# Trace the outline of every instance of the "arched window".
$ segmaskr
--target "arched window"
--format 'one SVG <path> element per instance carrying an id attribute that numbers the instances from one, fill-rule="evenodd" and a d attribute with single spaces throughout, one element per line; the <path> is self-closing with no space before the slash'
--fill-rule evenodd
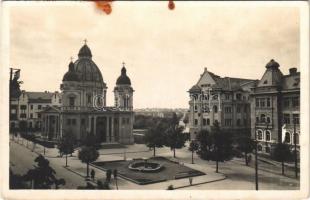
<path id="1" fill-rule="evenodd" d="M 74 106 L 75 104 L 75 97 L 69 97 L 69 106 Z"/>
<path id="2" fill-rule="evenodd" d="M 291 143 L 291 136 L 289 132 L 286 132 L 285 135 L 285 141 L 284 139 L 285 143 Z"/>
<path id="3" fill-rule="evenodd" d="M 263 140 L 263 132 L 261 130 L 257 130 L 257 140 Z"/>
<path id="4" fill-rule="evenodd" d="M 260 122 L 265 123 L 266 122 L 266 118 L 265 114 L 261 114 L 260 117 Z"/>
<path id="5" fill-rule="evenodd" d="M 270 141 L 271 139 L 271 134 L 269 130 L 266 130 L 266 134 L 265 132 L 266 137 L 265 135 L 266 141 Z"/>
<path id="6" fill-rule="evenodd" d="M 260 145 L 258 145 L 257 148 L 258 151 L 262 151 L 262 146 Z"/>
<path id="7" fill-rule="evenodd" d="M 270 153 L 270 147 L 265 147 L 265 149 L 266 153 Z"/>
<path id="8" fill-rule="evenodd" d="M 218 109 L 216 105 L 214 106 L 213 107 L 214 114 L 215 113 L 219 112 L 218 111 Z"/>

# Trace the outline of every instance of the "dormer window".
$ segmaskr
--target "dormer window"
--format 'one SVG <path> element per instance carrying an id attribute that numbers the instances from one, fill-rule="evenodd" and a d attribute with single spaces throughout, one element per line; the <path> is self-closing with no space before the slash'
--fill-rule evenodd
<path id="1" fill-rule="evenodd" d="M 263 84 L 267 84 L 268 82 L 266 79 L 263 83 Z"/>

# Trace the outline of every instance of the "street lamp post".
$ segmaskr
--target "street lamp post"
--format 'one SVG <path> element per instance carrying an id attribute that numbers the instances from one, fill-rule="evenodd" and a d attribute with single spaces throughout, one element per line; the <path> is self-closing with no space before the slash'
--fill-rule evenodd
<path id="1" fill-rule="evenodd" d="M 255 187 L 257 191 L 258 189 L 258 165 L 257 150 L 257 135 L 256 128 L 257 124 L 255 122 L 255 129 L 254 127 L 255 133 Z"/>
<path id="2" fill-rule="evenodd" d="M 297 143 L 296 145 L 297 141 L 295 140 L 297 140 L 296 125 L 296 120 L 294 117 L 293 121 L 294 135 L 294 153 L 295 169 L 295 178 L 298 178 L 298 170 L 297 166 L 298 168 L 297 164 L 298 160 L 297 162 Z"/>

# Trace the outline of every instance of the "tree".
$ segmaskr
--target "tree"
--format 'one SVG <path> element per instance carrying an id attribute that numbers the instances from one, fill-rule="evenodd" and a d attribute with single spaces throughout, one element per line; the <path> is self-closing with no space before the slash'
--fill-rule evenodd
<path id="1" fill-rule="evenodd" d="M 99 153 L 98 152 L 95 148 L 96 147 L 88 146 L 83 146 L 81 150 L 80 150 L 78 154 L 78 158 L 80 159 L 82 163 L 86 163 L 87 167 L 87 176 L 85 177 L 89 177 L 89 163 L 94 162 L 99 157 Z"/>
<path id="2" fill-rule="evenodd" d="M 165 142 L 164 131 L 164 125 L 160 122 L 157 123 L 157 124 L 150 128 L 146 134 L 145 135 L 145 142 L 147 147 L 153 148 L 153 155 L 155 158 L 156 151 L 156 147 L 160 148 L 161 146 L 162 148 Z"/>
<path id="3" fill-rule="evenodd" d="M 64 153 L 66 160 L 66 167 L 68 166 L 67 163 L 67 158 L 68 154 L 72 154 L 74 152 L 75 138 L 73 133 L 72 132 L 68 132 L 64 134 L 64 135 L 60 140 L 58 144 L 59 153 L 63 155 Z"/>
<path id="4" fill-rule="evenodd" d="M 249 135 L 243 135 L 237 138 L 237 149 L 244 153 L 245 159 L 245 163 L 247 167 L 249 163 L 249 162 L 247 154 L 252 152 L 255 147 L 255 143 L 251 138 Z"/>
<path id="5" fill-rule="evenodd" d="M 41 155 L 40 155 L 34 160 L 37 164 L 34 169 L 30 169 L 23 178 L 28 181 L 32 181 L 32 188 L 35 189 L 50 189 L 52 185 L 55 185 L 56 190 L 57 189 L 59 185 L 64 185 L 66 180 L 62 179 L 57 179 L 55 176 L 56 173 L 54 169 L 49 166 L 49 161 L 46 159 Z"/>
<path id="6" fill-rule="evenodd" d="M 228 134 L 228 132 L 222 131 L 219 126 L 218 122 L 216 121 L 211 128 L 211 133 L 205 130 L 202 131 L 198 134 L 197 139 L 199 142 L 199 149 L 197 153 L 202 159 L 216 161 L 216 171 L 218 174 L 218 162 L 223 162 L 232 159 L 233 155 L 233 151 L 231 134 Z"/>
<path id="7" fill-rule="evenodd" d="M 193 152 L 192 153 L 192 164 L 194 164 L 194 152 L 196 152 L 199 148 L 199 143 L 198 145 L 197 141 L 193 140 L 190 142 L 189 151 Z"/>
<path id="8" fill-rule="evenodd" d="M 166 144 L 164 144 L 172 149 L 170 150 L 173 150 L 174 159 L 176 157 L 175 152 L 176 149 L 179 149 L 184 147 L 185 146 L 186 136 L 187 135 L 183 134 L 184 127 L 178 125 L 178 121 L 174 121 L 173 119 L 171 126 L 166 130 L 165 135 Z M 176 115 L 175 116 L 176 118 Z"/>
<path id="9" fill-rule="evenodd" d="M 285 143 L 277 143 L 275 147 L 272 155 L 275 160 L 281 162 L 282 166 L 282 175 L 284 175 L 284 162 L 289 161 L 291 160 L 293 156 L 291 151 L 289 145 Z"/>

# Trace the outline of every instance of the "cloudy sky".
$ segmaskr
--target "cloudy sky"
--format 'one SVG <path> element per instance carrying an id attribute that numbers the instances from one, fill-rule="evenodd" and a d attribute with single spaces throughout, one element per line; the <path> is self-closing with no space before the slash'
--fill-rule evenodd
<path id="1" fill-rule="evenodd" d="M 208 4 L 208 2 L 175 2 L 176 6 L 173 12 L 167 8 L 167 2 L 113 2 L 113 12 L 108 16 L 95 8 L 94 4 L 90 2 L 57 4 L 53 3 L 37 3 L 33 2 L 10 7 L 10 66 L 22 69 L 21 78 L 24 82 L 22 88 L 29 91 L 58 91 L 64 74 L 68 69 L 71 55 L 75 60 L 85 37 L 92 51 L 93 59 L 101 70 L 104 80 L 108 86 L 108 104 L 112 106 L 114 97 L 112 92 L 116 79 L 120 74 L 121 64 L 124 60 L 134 90 L 134 107 L 138 108 L 153 107 L 188 107 L 188 89 L 197 82 L 205 66 L 210 71 L 223 77 L 227 76 L 258 79 L 262 76 L 265 69 L 265 64 L 272 58 L 279 62 L 283 73 L 287 74 L 290 67 L 299 67 L 299 12 L 297 8 L 291 7 L 267 6 L 235 6 L 231 4 L 218 6 Z"/>

